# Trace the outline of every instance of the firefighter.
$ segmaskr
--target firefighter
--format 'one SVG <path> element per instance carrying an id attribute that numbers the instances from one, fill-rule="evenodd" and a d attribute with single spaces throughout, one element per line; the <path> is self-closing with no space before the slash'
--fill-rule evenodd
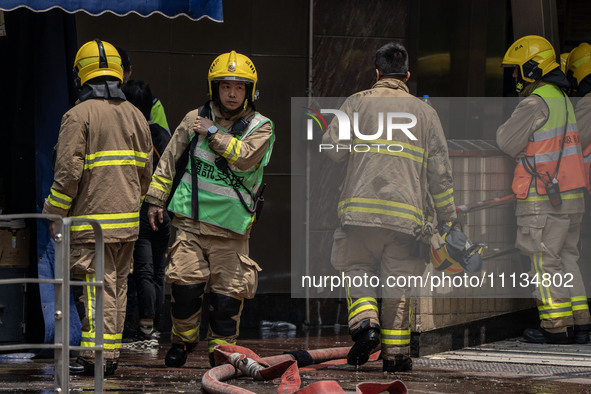
<path id="1" fill-rule="evenodd" d="M 396 112 L 413 114 L 417 119 L 416 127 L 411 129 L 416 141 L 399 131 L 389 141 L 385 131 L 374 138 L 380 143 L 399 146 L 404 149 L 373 149 L 367 152 L 344 149 L 326 151 L 331 159 L 338 162 L 348 158 L 346 178 L 342 187 L 338 209 L 340 224 L 334 235 L 331 260 L 332 265 L 349 277 L 380 276 L 384 281 L 387 276 L 420 276 L 425 268 L 425 261 L 414 250 L 416 240 L 423 232 L 435 212 L 441 224 L 455 218 L 452 171 L 446 141 L 438 115 L 433 108 L 410 94 L 406 83 L 410 77 L 407 50 L 399 43 L 389 43 L 375 53 L 376 82 L 371 89 L 359 92 L 348 98 L 340 110 L 347 114 L 351 120 L 358 118 L 358 130 L 380 130 L 379 115 L 390 112 L 396 107 Z M 355 287 L 350 284 L 347 289 L 349 331 L 354 342 L 346 360 L 350 365 L 361 365 L 368 361 L 370 354 L 381 342 L 384 372 L 408 371 L 412 369 L 410 354 L 410 288 L 382 287 L 382 293 L 375 287 Z M 335 117 L 323 136 L 323 144 L 354 144 L 355 140 L 339 141 L 339 120 Z M 381 294 L 381 310 L 377 302 Z"/>
<path id="2" fill-rule="evenodd" d="M 582 43 L 571 51 L 567 60 L 566 71 L 567 77 L 571 84 L 571 96 L 577 97 L 575 109 L 575 114 L 580 134 L 584 158 L 585 178 L 590 181 L 591 153 L 591 45 L 588 43 Z M 586 297 L 585 287 L 581 277 L 577 278 L 576 287 L 578 290 L 577 295 L 580 301 L 576 307 L 582 311 L 573 310 L 576 331 L 579 333 L 578 343 L 585 343 L 589 342 L 589 337 L 588 333 L 591 329 L 591 324 L 576 324 L 579 322 L 585 322 L 585 318 L 588 308 L 588 303 L 583 301 Z M 591 192 L 591 185 L 588 185 L 588 191 Z M 583 318 L 578 318 L 579 315 L 583 315 Z"/>
<path id="3" fill-rule="evenodd" d="M 566 74 L 571 86 L 571 96 L 579 98 L 575 110 L 575 114 L 581 137 L 581 145 L 583 149 L 588 148 L 591 141 L 591 45 L 587 43 L 582 43 L 571 51 L 567 60 L 566 70 Z"/>
<path id="4" fill-rule="evenodd" d="M 151 203 L 148 214 L 154 229 L 157 221 L 161 221 L 164 207 L 175 214 L 172 225 L 176 228 L 176 238 L 169 252 L 169 264 L 166 270 L 166 281 L 171 284 L 172 346 L 165 356 L 165 365 L 172 367 L 181 367 L 198 341 L 204 291 L 209 291 L 208 342 L 210 361 L 213 366 L 213 348 L 219 344 L 235 344 L 238 336 L 239 324 L 244 300 L 255 296 L 260 268 L 249 256 L 249 234 L 255 217 L 257 194 L 261 187 L 264 167 L 269 163 L 274 140 L 273 122 L 254 110 L 254 101 L 257 97 L 257 74 L 254 64 L 247 56 L 232 51 L 218 56 L 212 63 L 208 71 L 209 100 L 203 106 L 188 113 L 177 128 L 155 171 L 145 202 Z"/>
<path id="5" fill-rule="evenodd" d="M 44 205 L 43 213 L 64 216 L 98 219 L 102 227 L 105 245 L 104 258 L 104 342 L 105 375 L 113 374 L 117 367 L 126 307 L 127 278 L 132 264 L 134 241 L 138 238 L 140 202 L 149 185 L 152 171 L 152 142 L 148 124 L 142 113 L 126 99 L 120 87 L 123 77 L 120 57 L 116 49 L 107 42 L 95 40 L 86 43 L 78 51 L 74 61 L 75 82 L 79 89 L 78 103 L 63 116 L 57 144 L 54 181 Z M 95 282 L 94 260 L 95 256 L 94 234 L 89 225 L 76 225 L 71 226 L 71 270 L 73 280 Z M 95 346 L 95 326 L 103 322 L 95 320 L 95 286 L 73 286 L 76 305 L 82 324 L 82 346 Z M 82 350 L 77 360 L 70 365 L 72 373 L 94 374 L 94 351 Z M 50 231 L 55 237 L 55 223 L 50 223 Z"/>
<path id="6" fill-rule="evenodd" d="M 543 37 L 531 35 L 520 38 L 509 47 L 502 61 L 503 66 L 514 67 L 513 75 L 519 95 L 524 98 L 518 105 L 511 116 L 497 131 L 497 141 L 500 148 L 516 160 L 512 188 L 517 198 L 516 211 L 518 229 L 516 243 L 522 254 L 529 256 L 532 264 L 530 275 L 538 284 L 533 287 L 541 323 L 539 327 L 526 329 L 522 338 L 529 343 L 583 343 L 588 342 L 589 312 L 584 290 L 574 293 L 554 279 L 571 277 L 582 284 L 580 271 L 578 267 L 579 252 L 577 246 L 584 209 L 584 189 L 588 183 L 584 175 L 580 138 L 573 108 L 565 93 L 569 83 L 556 60 L 556 54 L 551 44 Z M 543 278 L 554 278 L 545 282 Z"/>

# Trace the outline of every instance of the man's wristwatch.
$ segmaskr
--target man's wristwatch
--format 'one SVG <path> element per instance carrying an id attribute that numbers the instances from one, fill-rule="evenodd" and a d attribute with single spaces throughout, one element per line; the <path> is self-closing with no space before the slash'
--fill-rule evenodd
<path id="1" fill-rule="evenodd" d="M 218 130 L 216 126 L 214 125 L 212 125 L 209 129 L 208 127 L 207 136 L 208 138 L 214 135 Z"/>

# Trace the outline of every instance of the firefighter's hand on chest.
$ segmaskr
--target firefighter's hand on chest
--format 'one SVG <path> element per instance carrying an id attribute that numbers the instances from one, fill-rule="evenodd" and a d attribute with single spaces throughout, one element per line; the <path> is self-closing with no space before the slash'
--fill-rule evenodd
<path id="1" fill-rule="evenodd" d="M 209 128 L 214 125 L 213 121 L 207 118 L 199 116 L 198 115 L 193 125 L 193 131 L 198 134 L 206 136 Z"/>

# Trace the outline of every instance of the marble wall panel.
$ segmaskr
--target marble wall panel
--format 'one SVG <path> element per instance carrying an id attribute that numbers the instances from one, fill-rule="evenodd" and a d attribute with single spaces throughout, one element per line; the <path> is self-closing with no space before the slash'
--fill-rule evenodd
<path id="1" fill-rule="evenodd" d="M 314 0 L 314 35 L 361 37 L 405 37 L 408 16 L 407 1 L 373 0 L 353 0 L 345 2 L 337 0 Z"/>

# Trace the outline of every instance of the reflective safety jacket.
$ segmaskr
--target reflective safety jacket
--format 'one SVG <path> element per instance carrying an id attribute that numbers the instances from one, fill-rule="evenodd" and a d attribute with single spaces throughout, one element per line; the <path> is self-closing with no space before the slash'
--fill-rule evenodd
<path id="1" fill-rule="evenodd" d="M 401 81 L 393 79 L 381 79 L 371 89 L 357 93 L 348 98 L 340 110 L 347 114 L 352 125 L 357 120 L 359 129 L 366 135 L 374 133 L 387 123 L 379 118 L 390 112 L 413 114 L 416 118 L 416 126 L 408 129 L 417 140 L 413 140 L 399 129 L 393 131 L 389 137 L 384 127 L 381 135 L 377 135 L 370 140 L 362 140 L 356 135 L 347 140 L 340 140 L 339 120 L 335 116 L 323 138 L 323 144 L 339 145 L 345 148 L 324 151 L 335 161 L 341 161 L 348 157 L 346 178 L 343 185 L 337 212 L 342 226 L 351 225 L 385 228 L 416 236 L 421 233 L 426 223 L 432 221 L 436 212 L 439 224 L 455 218 L 452 171 L 446 141 L 438 115 L 433 108 L 410 94 L 406 85 Z M 407 125 L 410 119 L 394 120 Z"/>
<path id="2" fill-rule="evenodd" d="M 95 98 L 84 101 L 76 105 L 63 116 L 56 149 L 57 153 L 54 181 L 44 205 L 43 213 L 63 216 L 98 219 L 102 225 L 105 242 L 127 242 L 136 240 L 139 232 L 139 215 L 141 200 L 148 188 L 152 171 L 152 141 L 149 126 L 143 114 L 130 102 L 118 99 Z M 71 235 L 72 243 L 82 243 L 95 242 L 91 225 L 81 224 L 71 226 Z"/>
<path id="3" fill-rule="evenodd" d="M 555 176 L 561 192 L 566 193 L 588 186 L 584 177 L 582 152 L 580 144 L 580 137 L 577 127 L 574 110 L 569 99 L 554 84 L 546 84 L 534 90 L 532 94 L 539 96 L 544 100 L 549 109 L 549 115 L 547 121 L 532 134 L 525 150 L 526 157 L 518 161 L 515 168 L 512 188 L 517 198 L 522 200 L 537 199 L 548 199 L 546 188 L 546 183 L 551 183 Z M 557 165 L 559 170 L 556 175 Z M 565 194 L 566 199 L 570 194 Z M 568 111 L 568 119 L 565 117 Z M 536 176 L 532 174 L 540 174 Z"/>
<path id="4" fill-rule="evenodd" d="M 190 160 L 168 206 L 169 210 L 185 218 L 193 218 L 192 205 L 192 193 L 196 192 L 198 197 L 198 216 L 196 221 L 222 228 L 241 235 L 247 234 L 254 220 L 254 214 L 248 211 L 240 200 L 239 193 L 246 205 L 252 209 L 254 204 L 253 198 L 262 182 L 263 170 L 270 160 L 274 140 L 273 125 L 269 119 L 248 108 L 231 118 L 225 119 L 215 105 L 211 105 L 211 116 L 219 131 L 210 137 L 196 135 L 191 129 L 199 110 L 190 111 L 185 117 L 175 132 L 154 174 L 146 199 L 148 203 L 163 207 L 170 193 L 176 171 L 175 166 L 183 152 L 193 139 L 198 138 L 193 158 L 197 174 L 197 191 L 192 190 L 191 167 Z M 229 132 L 233 124 L 242 117 L 249 123 L 241 135 L 233 135 Z M 219 158 L 225 159 L 230 170 L 224 171 L 215 161 Z"/>
<path id="5" fill-rule="evenodd" d="M 538 95 L 532 93 L 539 88 L 550 84 L 548 82 L 539 80 L 526 86 L 519 95 L 525 98 L 520 101 L 509 119 L 498 128 L 496 135 L 497 142 L 501 150 L 514 158 L 518 157 L 524 152 L 531 141 L 534 133 L 547 123 L 550 116 L 550 108 L 546 101 L 556 101 L 559 108 L 563 115 L 562 119 L 564 122 L 564 99 L 561 97 L 545 100 Z M 538 194 L 537 184 L 532 182 L 526 199 L 518 199 L 515 211 L 516 216 L 536 215 L 552 213 L 569 214 L 575 214 L 584 212 L 584 191 L 580 189 L 565 192 L 560 184 L 562 204 L 556 208 L 552 206 L 546 194 Z M 550 175 L 556 170 L 554 166 Z"/>
<path id="6" fill-rule="evenodd" d="M 158 98 L 154 97 L 152 99 L 152 105 L 150 115 L 150 120 L 165 129 L 170 136 L 170 131 L 166 116 L 164 110 L 163 106 L 161 102 Z"/>

